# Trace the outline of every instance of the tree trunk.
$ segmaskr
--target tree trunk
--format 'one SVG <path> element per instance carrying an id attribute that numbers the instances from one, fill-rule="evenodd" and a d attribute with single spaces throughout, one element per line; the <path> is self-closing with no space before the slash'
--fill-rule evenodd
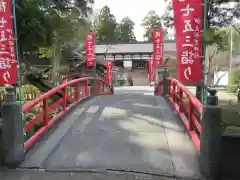
<path id="1" fill-rule="evenodd" d="M 212 87 L 214 84 L 214 73 L 209 73 L 207 76 L 206 86 L 208 87 Z"/>
<path id="2" fill-rule="evenodd" d="M 54 54 L 52 58 L 51 59 L 52 69 L 51 80 L 56 87 L 58 85 L 56 79 L 57 79 L 57 75 L 56 75 L 59 69 L 60 64 L 60 60 L 61 56 L 60 53 L 57 48 L 54 49 L 53 47 L 53 54 Z"/>

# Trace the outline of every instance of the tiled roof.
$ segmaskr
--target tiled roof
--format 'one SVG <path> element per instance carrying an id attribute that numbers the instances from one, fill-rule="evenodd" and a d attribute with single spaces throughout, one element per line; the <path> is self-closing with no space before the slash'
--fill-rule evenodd
<path id="1" fill-rule="evenodd" d="M 149 42 L 136 42 L 138 43 L 118 44 L 107 44 L 95 45 L 95 55 L 100 57 L 101 55 L 106 54 L 106 49 L 107 51 L 107 58 L 109 59 L 122 60 L 124 56 L 120 55 L 116 55 L 114 59 L 113 56 L 110 54 L 125 54 L 124 57 L 125 61 L 126 60 L 143 59 L 148 60 L 150 55 L 153 53 L 153 44 Z M 163 47 L 164 45 L 164 50 L 163 54 L 165 58 L 168 57 L 175 58 L 176 54 L 176 45 L 175 41 L 164 41 Z M 135 53 L 135 55 L 126 55 L 127 53 L 131 54 Z M 142 52 L 142 56 L 138 55 Z"/>
<path id="2" fill-rule="evenodd" d="M 153 51 L 153 44 L 148 42 L 144 43 L 137 43 L 119 44 L 112 44 L 110 48 L 109 46 L 110 46 L 109 44 L 101 45 L 95 45 L 95 53 L 97 54 L 101 54 L 105 53 L 107 48 L 108 48 L 108 53 L 152 53 Z M 175 41 L 164 41 L 163 47 L 164 45 L 164 51 L 167 52 L 175 52 L 176 50 L 176 45 Z"/>

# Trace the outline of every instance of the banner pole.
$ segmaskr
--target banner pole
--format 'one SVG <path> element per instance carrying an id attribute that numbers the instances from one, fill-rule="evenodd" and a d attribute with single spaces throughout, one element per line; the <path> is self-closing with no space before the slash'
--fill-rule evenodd
<path id="1" fill-rule="evenodd" d="M 16 1 L 14 0 L 12 0 L 12 10 L 13 16 L 12 20 L 13 18 L 13 23 L 15 38 L 16 58 L 17 63 L 18 67 L 18 72 L 17 77 L 18 75 L 18 80 L 17 85 L 19 89 L 19 93 L 20 109 L 20 113 L 23 114 L 22 109 L 23 102 L 22 101 L 22 87 L 21 78 L 20 69 L 19 54 L 18 44 L 17 37 L 17 30 L 16 15 Z"/>
<path id="2" fill-rule="evenodd" d="M 207 22 L 207 15 L 208 17 L 207 10 L 207 0 L 203 0 L 204 4 L 203 9 L 203 21 L 204 19 L 203 24 L 203 44 L 202 42 L 203 48 L 202 46 L 203 54 L 203 61 L 202 65 L 203 69 L 202 68 L 203 76 L 203 81 L 202 98 L 202 104 L 206 103 L 205 102 L 205 101 L 206 81 L 205 73 L 206 69 L 206 51 L 207 47 L 206 42 L 206 38 Z"/>

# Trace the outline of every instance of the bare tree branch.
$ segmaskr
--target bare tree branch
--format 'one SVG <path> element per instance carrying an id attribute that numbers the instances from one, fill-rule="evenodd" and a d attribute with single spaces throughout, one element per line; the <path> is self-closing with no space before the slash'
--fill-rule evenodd
<path id="1" fill-rule="evenodd" d="M 214 87 L 216 87 L 220 81 L 227 73 L 228 72 L 224 72 L 220 77 L 217 77 L 217 80 L 215 84 L 214 83 Z"/>

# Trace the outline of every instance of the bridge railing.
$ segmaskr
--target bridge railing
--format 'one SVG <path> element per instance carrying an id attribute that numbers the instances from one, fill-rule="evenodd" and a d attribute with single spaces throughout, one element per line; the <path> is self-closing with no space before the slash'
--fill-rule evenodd
<path id="1" fill-rule="evenodd" d="M 199 156 L 199 167 L 201 174 L 209 179 L 219 179 L 219 177 L 239 179 L 239 168 L 240 163 L 239 159 L 240 141 L 240 136 L 239 131 L 226 131 L 224 118 L 232 119 L 235 123 L 238 119 L 236 115 L 235 107 L 231 111 L 232 113 L 227 112 L 227 116 L 225 107 L 221 103 L 221 99 L 218 98 L 216 88 L 206 88 L 208 94 L 206 98 L 206 104 L 202 105 L 200 101 L 194 96 L 191 91 L 177 80 L 166 76 L 159 82 L 155 90 L 155 95 L 165 97 L 169 101 L 173 108 L 174 112 L 176 112 L 179 118 L 183 123 L 188 132 L 197 151 Z"/>
<path id="2" fill-rule="evenodd" d="M 189 89 L 182 84 L 177 80 L 173 78 L 168 77 L 167 80 L 167 92 L 166 96 L 172 105 L 175 111 L 179 116 L 182 120 L 186 129 L 188 130 L 188 133 L 192 139 L 194 145 L 198 152 L 200 149 L 200 138 L 201 128 L 200 121 L 202 117 L 202 105 L 200 101 L 189 91 Z M 159 95 L 164 87 L 163 86 L 163 82 L 160 82 L 156 89 L 157 89 L 156 94 Z"/>
<path id="3" fill-rule="evenodd" d="M 163 80 L 159 81 L 155 89 L 155 95 L 157 96 L 161 96 L 162 95 L 163 81 L 161 81 Z"/>
<path id="4" fill-rule="evenodd" d="M 83 77 L 75 80 L 67 81 L 60 85 L 43 94 L 29 103 L 23 105 L 22 110 L 24 114 L 31 113 L 33 108 L 38 109 L 38 111 L 34 113 L 34 116 L 27 121 L 24 127 L 24 131 L 27 135 L 25 143 L 25 149 L 28 150 L 46 133 L 49 128 L 63 117 L 64 114 L 69 111 L 72 107 L 90 96 L 111 94 L 112 92 L 110 86 L 106 84 L 104 80 L 96 77 Z M 95 85 L 89 87 L 89 80 L 92 80 L 96 81 Z M 37 130 L 32 131 L 33 127 L 37 127 Z M 70 87 L 71 91 L 67 91 Z M 58 97 L 55 96 L 58 94 Z"/>

